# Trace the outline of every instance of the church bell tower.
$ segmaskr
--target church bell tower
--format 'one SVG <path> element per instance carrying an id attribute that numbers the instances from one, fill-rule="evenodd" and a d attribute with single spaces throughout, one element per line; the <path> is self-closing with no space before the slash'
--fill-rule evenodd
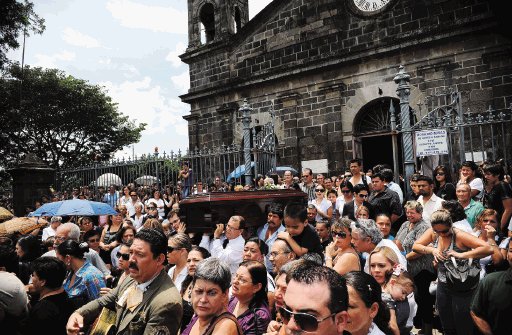
<path id="1" fill-rule="evenodd" d="M 199 47 L 210 43 L 227 39 L 241 29 L 249 20 L 249 15 L 248 0 L 188 0 L 188 21 L 189 43 L 189 48 Z"/>

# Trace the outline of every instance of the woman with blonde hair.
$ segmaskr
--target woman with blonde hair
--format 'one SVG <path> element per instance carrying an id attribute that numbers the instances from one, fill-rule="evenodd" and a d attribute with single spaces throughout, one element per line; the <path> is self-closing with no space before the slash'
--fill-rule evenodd
<path id="1" fill-rule="evenodd" d="M 398 256 L 393 249 L 383 246 L 381 247 L 376 247 L 370 254 L 368 258 L 370 273 L 382 287 L 382 298 L 390 310 L 390 316 L 389 327 L 394 334 L 397 335 L 402 331 L 407 330 L 406 324 L 410 313 L 409 305 L 407 301 L 407 297 L 412 291 L 411 287 L 413 287 L 412 280 L 403 270 L 400 264 Z M 395 291 L 406 292 L 400 296 L 391 294 Z M 402 304 L 405 308 L 397 308 L 397 304 Z M 394 273 L 396 277 L 392 281 Z M 404 280 L 399 281 L 400 278 Z"/>

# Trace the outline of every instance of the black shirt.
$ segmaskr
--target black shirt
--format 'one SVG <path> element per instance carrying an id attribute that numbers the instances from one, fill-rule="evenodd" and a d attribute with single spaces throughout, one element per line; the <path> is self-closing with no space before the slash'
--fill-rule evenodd
<path id="1" fill-rule="evenodd" d="M 303 231 L 301 234 L 292 237 L 297 244 L 302 247 L 308 249 L 308 252 L 313 252 L 317 253 L 323 257 L 323 250 L 321 242 L 319 237 L 317 233 L 310 224 L 306 224 Z"/>
<path id="2" fill-rule="evenodd" d="M 484 207 L 496 210 L 498 214 L 497 221 L 498 219 L 498 225 L 500 225 L 501 220 L 504 210 L 503 201 L 507 199 L 512 198 L 512 188 L 510 184 L 501 181 L 494 186 L 489 193 L 484 193 Z"/>
<path id="3" fill-rule="evenodd" d="M 66 325 L 69 318 L 73 311 L 72 304 L 65 291 L 58 294 L 48 296 L 37 302 L 30 311 L 24 334 L 29 335 L 39 335 L 43 334 L 62 335 L 66 335 Z"/>
<path id="4" fill-rule="evenodd" d="M 383 191 L 377 193 L 373 192 L 369 197 L 368 201 L 374 208 L 376 214 L 384 213 L 391 217 L 392 213 L 399 216 L 402 214 L 402 209 L 400 201 L 397 193 L 391 190 L 385 188 Z"/>

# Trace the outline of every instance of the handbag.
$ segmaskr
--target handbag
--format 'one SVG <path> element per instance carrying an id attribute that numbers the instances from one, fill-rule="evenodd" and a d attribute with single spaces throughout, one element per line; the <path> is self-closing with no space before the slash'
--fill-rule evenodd
<path id="1" fill-rule="evenodd" d="M 457 259 L 453 256 L 443 262 L 446 269 L 446 282 L 449 289 L 455 292 L 467 292 L 477 287 L 480 277 L 480 265 L 478 261 L 471 258 L 467 259 Z M 452 238 L 451 244 L 448 250 L 453 249 L 454 242 L 454 238 Z"/>

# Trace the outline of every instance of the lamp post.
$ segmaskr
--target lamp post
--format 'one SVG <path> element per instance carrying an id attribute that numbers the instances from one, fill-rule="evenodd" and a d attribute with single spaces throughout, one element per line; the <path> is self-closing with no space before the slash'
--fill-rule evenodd
<path id="1" fill-rule="evenodd" d="M 398 137 L 396 119 L 394 106 L 393 105 L 393 101 L 391 98 L 390 103 L 389 111 L 390 115 L 390 118 L 392 137 L 393 163 L 394 177 L 395 182 L 399 183 L 399 165 L 398 148 L 397 135 Z"/>
<path id="2" fill-rule="evenodd" d="M 244 142 L 244 149 L 245 171 L 245 185 L 252 185 L 251 163 L 250 142 L 250 130 L 251 118 L 250 116 L 253 109 L 249 107 L 246 97 L 242 106 L 239 110 L 242 114 L 242 119 Z"/>
<path id="3" fill-rule="evenodd" d="M 410 85 L 409 87 L 410 76 L 405 70 L 404 66 L 400 65 L 398 74 L 393 79 L 398 86 L 396 90 L 397 94 L 400 99 L 400 112 L 401 126 L 403 149 L 405 180 L 405 194 L 410 190 L 409 178 L 415 171 L 415 165 L 413 151 L 412 128 L 411 129 L 409 100 L 410 94 Z"/>

